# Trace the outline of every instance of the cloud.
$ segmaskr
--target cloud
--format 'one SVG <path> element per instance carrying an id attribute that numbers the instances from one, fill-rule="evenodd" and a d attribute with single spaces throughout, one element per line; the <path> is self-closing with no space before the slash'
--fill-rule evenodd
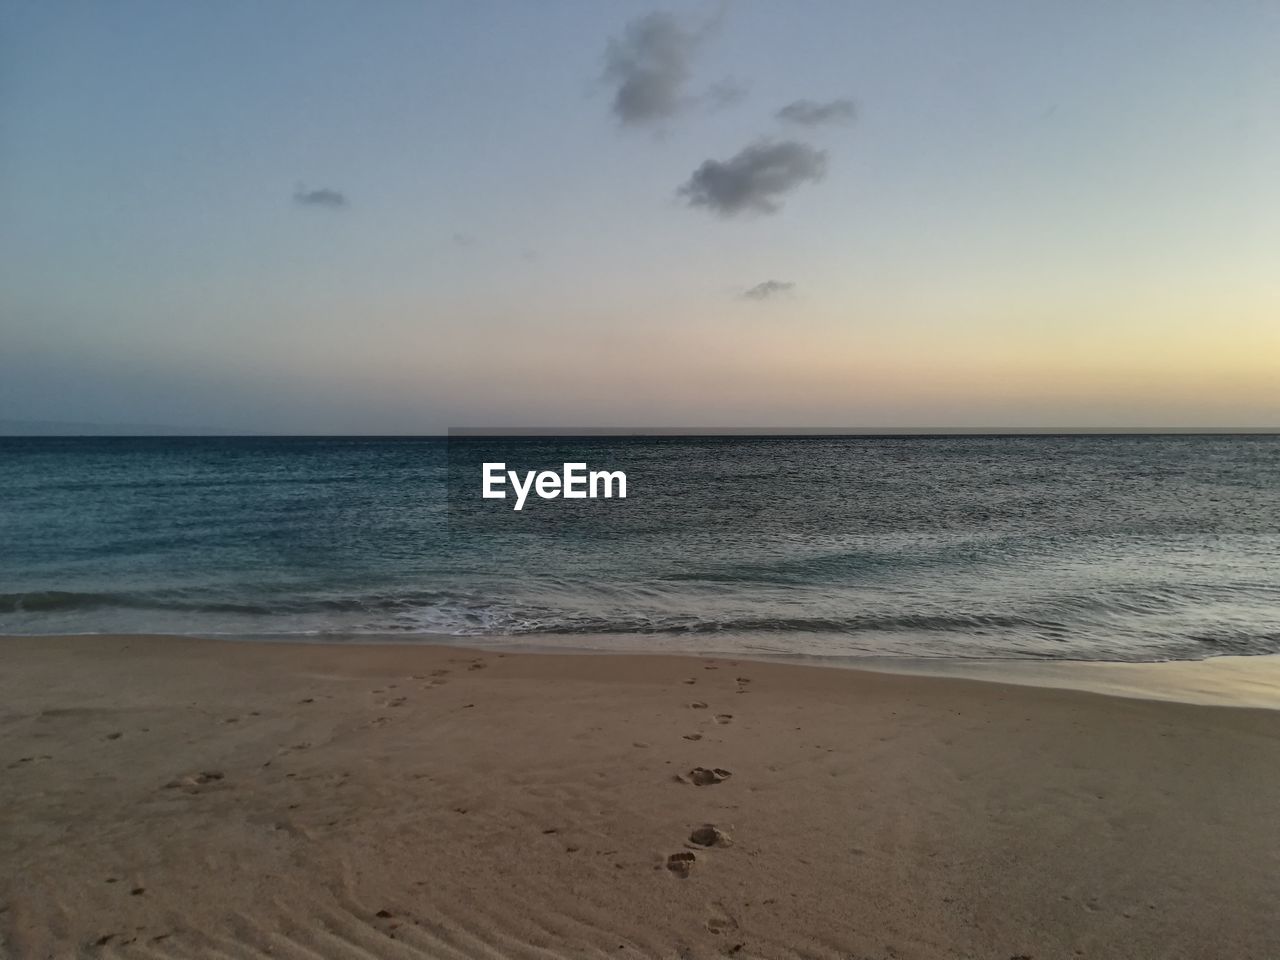
<path id="1" fill-rule="evenodd" d="M 851 99 L 838 99 L 825 103 L 820 103 L 809 100 L 797 100 L 781 108 L 776 115 L 780 120 L 804 126 L 814 126 L 830 123 L 851 122 L 856 116 L 856 105 Z"/>
<path id="2" fill-rule="evenodd" d="M 703 98 L 710 109 L 715 110 L 726 109 L 736 105 L 746 99 L 748 92 L 747 87 L 730 77 L 710 85 Z"/>
<path id="3" fill-rule="evenodd" d="M 796 286 L 795 282 L 772 280 L 768 280 L 757 284 L 743 292 L 742 297 L 751 300 L 762 301 L 791 293 Z"/>
<path id="4" fill-rule="evenodd" d="M 683 105 L 685 87 L 690 76 L 693 57 L 706 32 L 686 28 L 678 18 L 667 12 L 655 11 L 628 23 L 621 38 L 610 38 L 606 52 L 605 80 L 616 87 L 612 107 L 613 114 L 625 125 L 653 124 L 674 115 Z"/>
<path id="5" fill-rule="evenodd" d="M 826 172 L 826 153 L 796 141 L 762 141 L 748 146 L 727 161 L 706 160 L 677 191 L 691 206 L 708 208 L 726 218 L 747 211 L 766 214 L 776 212 L 780 206 L 779 197 L 803 183 L 819 181 Z"/>
<path id="6" fill-rule="evenodd" d="M 310 190 L 300 187 L 294 191 L 293 198 L 298 205 L 335 209 L 344 208 L 347 204 L 347 198 L 342 192 L 328 188 L 322 188 Z"/>
<path id="7" fill-rule="evenodd" d="M 472 245 L 476 242 L 476 238 L 470 234 L 462 232 L 454 232 L 451 237 L 452 243 L 456 246 L 463 247 L 467 247 Z"/>

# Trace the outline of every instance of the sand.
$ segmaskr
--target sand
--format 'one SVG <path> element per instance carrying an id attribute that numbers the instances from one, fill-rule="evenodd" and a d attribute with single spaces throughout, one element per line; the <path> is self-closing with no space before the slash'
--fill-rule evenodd
<path id="1" fill-rule="evenodd" d="M 1280 711 L 1173 703 L 960 679 L 673 657 L 507 654 L 428 646 L 337 647 L 126 637 L 0 638 L 0 955 L 7 958 L 82 957 L 343 958 L 599 957 L 1064 958 L 1280 958 Z"/>
<path id="2" fill-rule="evenodd" d="M 888 672 L 989 680 L 1014 684 L 1083 690 L 1127 697 L 1224 706 L 1244 706 L 1280 709 L 1280 655 L 1257 655 L 1249 656 L 1220 656 L 1203 660 L 1132 663 L 1123 662 L 922 658 L 862 658 L 857 662 L 861 668 Z"/>

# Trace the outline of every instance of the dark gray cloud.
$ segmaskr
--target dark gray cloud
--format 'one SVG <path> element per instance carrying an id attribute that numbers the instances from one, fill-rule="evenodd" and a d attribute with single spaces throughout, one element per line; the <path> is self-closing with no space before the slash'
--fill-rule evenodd
<path id="1" fill-rule="evenodd" d="M 742 297 L 746 299 L 761 301 L 767 300 L 777 296 L 788 294 L 793 291 L 796 286 L 794 282 L 773 280 L 768 280 L 757 284 L 743 292 Z"/>
<path id="2" fill-rule="evenodd" d="M 674 115 L 683 105 L 685 87 L 690 77 L 693 58 L 705 32 L 687 28 L 674 14 L 656 10 L 629 23 L 620 38 L 610 38 L 606 52 L 605 80 L 616 87 L 611 111 L 625 125 L 653 124 Z"/>
<path id="3" fill-rule="evenodd" d="M 300 187 L 294 191 L 293 199 L 298 205 L 337 209 L 347 206 L 347 198 L 342 192 L 328 188 L 322 188 L 310 190 Z"/>
<path id="4" fill-rule="evenodd" d="M 743 212 L 772 213 L 779 209 L 781 196 L 803 183 L 820 180 L 826 171 L 826 153 L 808 145 L 794 141 L 763 141 L 748 146 L 727 161 L 706 160 L 677 191 L 691 206 L 707 208 L 723 216 L 732 216 Z"/>
<path id="5" fill-rule="evenodd" d="M 824 103 L 820 103 L 810 100 L 797 100 L 781 108 L 776 115 L 780 120 L 800 125 L 813 126 L 838 122 L 851 122 L 856 116 L 856 105 L 851 99 L 837 99 Z"/>

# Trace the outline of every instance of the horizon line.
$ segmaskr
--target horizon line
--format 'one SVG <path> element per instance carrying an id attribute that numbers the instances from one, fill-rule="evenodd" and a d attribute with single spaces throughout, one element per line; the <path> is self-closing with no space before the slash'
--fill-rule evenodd
<path id="1" fill-rule="evenodd" d="M 1187 427 L 1151 426 L 1118 427 L 1066 426 L 1026 427 L 993 426 L 971 427 L 776 427 L 625 427 L 451 428 L 442 432 L 367 432 L 355 433 L 212 431 L 187 428 L 156 428 L 140 433 L 136 424 L 115 433 L 109 425 L 73 424 L 65 431 L 11 432 L 0 427 L 0 439 L 425 439 L 444 440 L 458 439 L 609 438 L 716 437 L 767 438 L 835 437 L 1054 436 L 1183 436 L 1280 435 L 1280 427 L 1223 426 Z"/>

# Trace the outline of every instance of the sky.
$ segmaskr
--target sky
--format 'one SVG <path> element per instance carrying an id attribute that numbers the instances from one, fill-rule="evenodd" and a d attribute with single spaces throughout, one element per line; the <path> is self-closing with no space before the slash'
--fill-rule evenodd
<path id="1" fill-rule="evenodd" d="M 277 433 L 434 433 L 453 427 L 547 426 L 926 427 L 1280 427 L 1280 4 L 1268 2 L 902 0 L 692 3 L 574 2 L 95 2 L 0 0 L 0 417 Z"/>

